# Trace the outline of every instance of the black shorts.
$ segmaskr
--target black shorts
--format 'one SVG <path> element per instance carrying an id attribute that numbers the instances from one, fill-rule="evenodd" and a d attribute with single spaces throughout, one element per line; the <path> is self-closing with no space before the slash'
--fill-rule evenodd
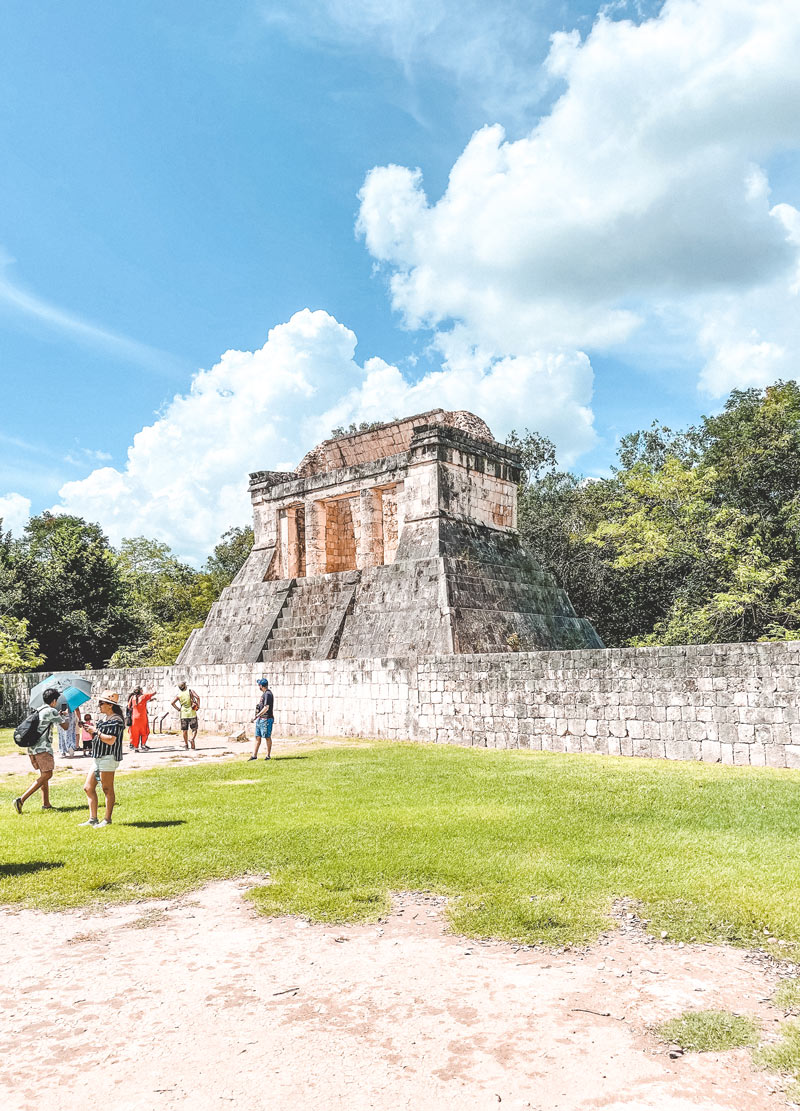
<path id="1" fill-rule="evenodd" d="M 187 730 L 197 731 L 198 721 L 197 716 L 190 718 L 181 718 L 180 727 L 182 731 L 189 731 Z"/>

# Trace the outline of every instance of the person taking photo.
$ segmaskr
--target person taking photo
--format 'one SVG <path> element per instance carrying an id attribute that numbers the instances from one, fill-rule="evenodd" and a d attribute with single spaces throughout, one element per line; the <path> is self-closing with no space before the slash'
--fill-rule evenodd
<path id="1" fill-rule="evenodd" d="M 92 735 L 92 754 L 94 766 L 83 786 L 88 798 L 90 817 L 79 825 L 100 828 L 111 826 L 115 800 L 114 776 L 123 758 L 123 741 L 125 729 L 125 722 L 117 693 L 106 690 L 99 695 L 100 716 L 96 726 L 87 727 Z M 98 822 L 98 806 L 97 785 L 99 781 L 105 797 L 105 811 L 103 819 Z"/>

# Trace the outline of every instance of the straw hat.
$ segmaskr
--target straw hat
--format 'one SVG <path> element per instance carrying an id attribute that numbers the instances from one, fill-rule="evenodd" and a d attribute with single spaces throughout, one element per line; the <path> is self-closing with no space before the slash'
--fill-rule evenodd
<path id="1" fill-rule="evenodd" d="M 118 709 L 120 709 L 119 693 L 108 690 L 100 691 L 98 698 L 98 703 L 104 703 L 102 702 L 110 703 Z"/>

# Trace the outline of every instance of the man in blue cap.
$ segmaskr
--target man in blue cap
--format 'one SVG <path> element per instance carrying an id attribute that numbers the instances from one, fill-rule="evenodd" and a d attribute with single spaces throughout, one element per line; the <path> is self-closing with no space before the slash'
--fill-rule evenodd
<path id="1" fill-rule="evenodd" d="M 273 712 L 274 698 L 266 678 L 261 678 L 256 681 L 262 694 L 256 706 L 255 727 L 255 745 L 253 755 L 248 759 L 257 760 L 259 750 L 262 738 L 266 741 L 266 760 L 270 760 L 272 743 L 271 737 L 274 719 Z"/>

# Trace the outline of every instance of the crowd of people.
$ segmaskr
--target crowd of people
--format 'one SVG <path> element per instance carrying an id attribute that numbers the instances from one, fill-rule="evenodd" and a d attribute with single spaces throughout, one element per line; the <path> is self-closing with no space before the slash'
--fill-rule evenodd
<path id="1" fill-rule="evenodd" d="M 60 757 L 70 758 L 78 754 L 93 759 L 93 766 L 87 775 L 84 785 L 89 807 L 89 817 L 79 825 L 99 829 L 111 826 L 116 797 L 114 776 L 122 761 L 127 728 L 129 749 L 138 752 L 149 752 L 150 718 L 148 707 L 156 692 L 147 692 L 137 685 L 123 704 L 117 691 L 103 690 L 98 697 L 99 717 L 95 723 L 90 713 L 82 714 L 80 709 L 58 708 L 61 691 L 53 687 L 43 692 L 43 707 L 39 710 L 34 743 L 27 747 L 28 756 L 37 777 L 28 790 L 13 800 L 14 809 L 22 815 L 24 803 L 37 792 L 42 791 L 42 810 L 53 810 L 50 800 L 50 783 L 55 765 L 52 734 L 54 725 L 58 727 L 58 745 Z M 255 711 L 254 750 L 250 760 L 257 760 L 262 739 L 266 749 L 265 761 L 271 759 L 274 712 L 274 696 L 265 677 L 257 681 L 259 696 Z M 195 749 L 198 726 L 199 696 L 182 680 L 170 705 L 180 713 L 180 731 L 185 749 Z M 104 795 L 104 815 L 99 819 L 98 785 Z"/>

